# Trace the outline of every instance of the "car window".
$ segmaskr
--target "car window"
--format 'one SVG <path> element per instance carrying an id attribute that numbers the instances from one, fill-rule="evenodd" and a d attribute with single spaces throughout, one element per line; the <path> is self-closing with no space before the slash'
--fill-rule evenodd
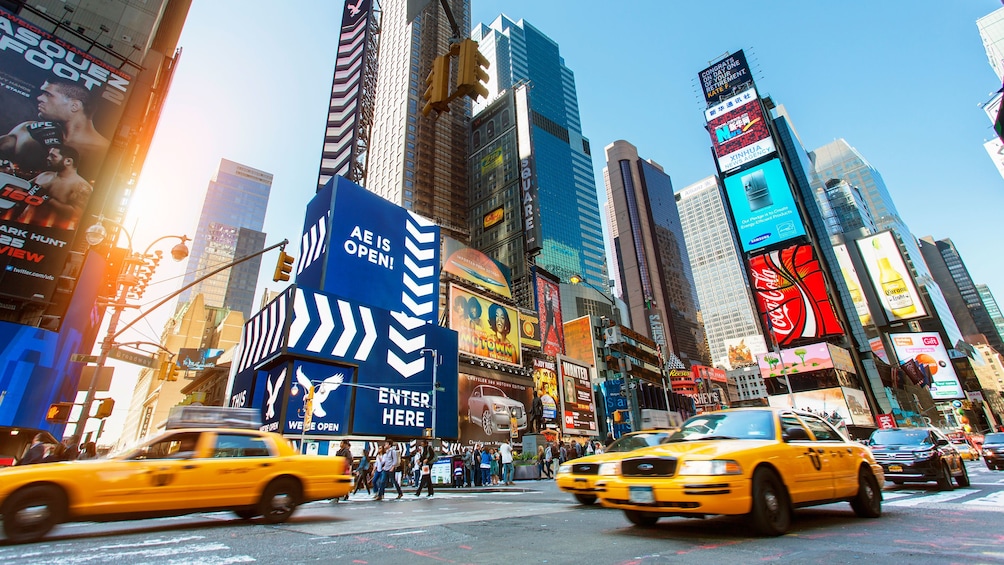
<path id="1" fill-rule="evenodd" d="M 803 422 L 793 415 L 783 415 L 780 417 L 782 429 L 782 433 L 787 433 L 791 428 L 800 427 L 804 429 L 805 425 L 804 427 Z"/>
<path id="2" fill-rule="evenodd" d="M 152 459 L 182 459 L 194 457 L 196 453 L 196 449 L 201 432 L 180 432 L 159 439 L 137 450 L 130 458 L 139 460 Z"/>
<path id="3" fill-rule="evenodd" d="M 620 438 L 610 445 L 605 451 L 606 453 L 615 452 L 627 452 L 642 448 L 660 444 L 668 435 L 667 433 L 653 433 L 649 434 L 634 434 Z"/>
<path id="4" fill-rule="evenodd" d="M 774 412 L 765 410 L 751 410 L 747 411 L 732 411 L 704 414 L 692 417 L 683 424 L 682 428 L 671 436 L 669 441 L 674 442 L 707 439 L 743 439 L 747 440 L 756 439 L 772 439 L 776 437 L 773 421 Z"/>
<path id="5" fill-rule="evenodd" d="M 802 419 L 817 441 L 828 441 L 841 442 L 845 440 L 834 428 L 819 418 L 811 415 L 802 415 Z"/>
<path id="6" fill-rule="evenodd" d="M 1004 444 L 1004 433 L 993 433 L 985 435 L 983 444 Z"/>
<path id="7" fill-rule="evenodd" d="M 212 457 L 217 458 L 265 457 L 272 456 L 267 443 L 264 438 L 256 436 L 239 434 L 218 434 L 217 440 Z"/>

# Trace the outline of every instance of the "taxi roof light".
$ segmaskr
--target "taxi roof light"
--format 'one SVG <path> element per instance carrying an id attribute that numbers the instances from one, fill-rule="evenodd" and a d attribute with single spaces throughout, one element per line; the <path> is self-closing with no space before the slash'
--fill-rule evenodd
<path id="1" fill-rule="evenodd" d="M 166 429 L 203 428 L 230 428 L 258 430 L 262 424 L 260 414 L 258 410 L 247 408 L 233 408 L 209 406 L 187 406 L 172 406 L 167 420 Z"/>

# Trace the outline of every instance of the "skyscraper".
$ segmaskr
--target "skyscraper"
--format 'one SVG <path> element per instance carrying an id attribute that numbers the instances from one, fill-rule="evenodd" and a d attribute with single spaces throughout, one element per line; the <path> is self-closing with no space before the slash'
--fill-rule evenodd
<path id="1" fill-rule="evenodd" d="M 222 158 L 218 172 L 210 182 L 197 228 L 183 285 L 187 285 L 217 267 L 264 248 L 265 235 L 262 231 L 273 175 Z M 215 275 L 179 295 L 179 305 L 188 302 L 194 294 L 202 293 L 207 307 L 223 307 L 242 312 L 246 320 L 250 318 L 256 284 L 262 258 L 256 257 Z"/>
<path id="2" fill-rule="evenodd" d="M 479 99 L 474 106 L 475 116 L 502 92 L 522 83 L 530 83 L 529 97 L 532 153 L 535 162 L 541 235 L 540 250 L 536 263 L 565 281 L 578 274 L 595 287 L 607 289 L 608 278 L 599 209 L 589 142 L 582 134 L 573 72 L 566 67 L 555 42 L 524 20 L 514 22 L 502 14 L 489 25 L 480 24 L 473 28 L 472 38 L 479 42 L 479 50 L 490 61 L 487 99 Z"/>
<path id="3" fill-rule="evenodd" d="M 748 284 L 744 276 L 744 268 L 727 215 L 721 187 L 716 177 L 710 176 L 686 187 L 675 195 L 700 306 L 712 362 L 715 366 L 735 368 L 729 358 L 729 345 L 751 347 L 757 341 L 763 342 Z"/>
<path id="4" fill-rule="evenodd" d="M 381 23 L 379 66 L 365 188 L 394 203 L 432 220 L 442 228 L 442 234 L 467 243 L 467 181 L 468 126 L 471 104 L 465 98 L 452 102 L 450 112 L 426 117 L 421 114 L 422 96 L 426 89 L 425 80 L 436 56 L 447 53 L 453 32 L 440 2 L 431 2 L 416 20 L 406 22 L 406 1 L 385 2 Z M 470 0 L 450 0 L 449 5 L 462 33 L 470 28 Z"/>
<path id="5" fill-rule="evenodd" d="M 998 78 L 998 82 L 1004 81 L 1004 8 L 1000 8 L 983 17 L 978 19 L 976 23 L 990 64 Z"/>
<path id="6" fill-rule="evenodd" d="M 976 287 L 980 297 L 990 317 L 1000 336 L 1004 337 L 1004 316 L 995 298 L 986 284 L 977 284 Z"/>
<path id="7" fill-rule="evenodd" d="M 636 147 L 625 141 L 616 141 L 605 148 L 607 165 L 604 171 L 608 203 L 611 214 L 610 232 L 615 263 L 619 267 L 617 276 L 635 330 L 646 334 L 666 351 L 676 354 L 686 366 L 710 364 L 710 358 L 706 351 L 704 330 L 699 320 L 698 297 L 682 224 L 670 178 L 656 162 L 640 159 Z"/>

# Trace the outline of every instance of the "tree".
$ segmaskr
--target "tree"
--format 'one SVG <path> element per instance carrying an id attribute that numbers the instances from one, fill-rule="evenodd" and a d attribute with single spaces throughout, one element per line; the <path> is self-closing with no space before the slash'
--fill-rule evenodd
<path id="1" fill-rule="evenodd" d="M 803 348 L 797 348 L 799 349 L 795 349 L 793 353 L 799 357 L 804 366 L 805 362 L 804 358 L 808 351 Z"/>

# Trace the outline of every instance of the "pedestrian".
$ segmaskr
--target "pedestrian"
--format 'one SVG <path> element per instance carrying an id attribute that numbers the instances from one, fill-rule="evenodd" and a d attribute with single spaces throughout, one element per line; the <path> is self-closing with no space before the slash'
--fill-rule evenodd
<path id="1" fill-rule="evenodd" d="M 492 485 L 498 485 L 500 477 L 500 456 L 497 450 L 493 448 L 491 451 L 491 481 Z"/>
<path id="2" fill-rule="evenodd" d="M 501 444 L 499 449 L 500 455 L 500 462 L 502 466 L 502 483 L 505 485 L 514 485 L 513 477 L 514 471 L 513 454 L 512 447 L 508 440 L 506 440 Z"/>
<path id="3" fill-rule="evenodd" d="M 470 487 L 474 487 L 475 462 L 473 452 L 471 446 L 466 446 L 464 450 L 462 458 L 464 473 L 464 486 Z"/>
<path id="4" fill-rule="evenodd" d="M 545 469 L 547 478 L 549 479 L 553 478 L 553 471 L 554 449 L 552 443 L 548 442 L 545 448 L 544 453 L 544 459 L 545 463 L 544 468 Z"/>
<path id="5" fill-rule="evenodd" d="M 46 453 L 46 445 L 44 442 L 44 435 L 39 433 L 34 436 L 31 444 L 24 456 L 18 461 L 16 465 L 28 465 L 42 463 Z"/>
<path id="6" fill-rule="evenodd" d="M 544 470 L 545 460 L 545 451 L 544 445 L 540 444 L 537 448 L 536 460 L 538 468 L 538 480 L 543 479 L 546 475 Z"/>
<path id="7" fill-rule="evenodd" d="M 63 461 L 73 461 L 78 459 L 80 453 L 79 444 L 79 436 L 73 435 L 64 439 L 62 442 L 65 448 L 63 454 Z"/>
<path id="8" fill-rule="evenodd" d="M 374 471 L 373 486 L 374 494 L 373 499 L 378 501 L 383 499 L 380 493 L 385 480 L 386 474 L 384 457 L 385 451 L 385 447 L 381 445 L 374 456 Z"/>
<path id="9" fill-rule="evenodd" d="M 491 463 L 492 461 L 491 448 L 482 447 L 480 468 L 481 470 L 481 486 L 487 486 L 491 484 Z"/>
<path id="10" fill-rule="evenodd" d="M 604 442 L 604 447 L 607 447 L 614 442 L 614 438 L 612 433 L 608 432 L 606 436 L 606 438 Z"/>
<path id="11" fill-rule="evenodd" d="M 95 442 L 90 441 L 83 444 L 82 443 L 80 455 L 78 456 L 78 460 L 86 460 L 95 459 L 98 457 L 96 451 L 96 446 Z"/>
<path id="12" fill-rule="evenodd" d="M 352 475 L 353 457 L 351 450 L 351 445 L 349 441 L 345 440 L 341 440 L 339 449 L 336 452 L 335 456 L 344 458 L 344 473 L 348 475 Z M 349 496 L 347 493 L 343 500 L 349 500 Z"/>
<path id="13" fill-rule="evenodd" d="M 64 454 L 67 448 L 61 443 L 55 443 L 57 444 L 47 446 L 46 455 L 42 460 L 42 463 L 59 462 L 64 460 Z"/>
<path id="14" fill-rule="evenodd" d="M 365 486 L 367 494 L 371 494 L 370 483 L 370 478 L 372 467 L 369 451 L 365 450 L 361 456 L 356 471 L 355 484 L 353 494 L 359 491 L 361 487 Z"/>
<path id="15" fill-rule="evenodd" d="M 412 486 L 418 486 L 420 482 L 422 463 L 422 458 L 421 445 L 419 444 L 415 452 L 412 456 Z"/>
<path id="16" fill-rule="evenodd" d="M 605 447 L 598 441 L 594 441 L 594 454 L 601 454 L 606 452 Z"/>
<path id="17" fill-rule="evenodd" d="M 565 443 L 561 442 L 560 444 L 558 461 L 559 465 L 563 463 L 568 460 L 568 450 Z"/>
<path id="18" fill-rule="evenodd" d="M 436 459 L 435 451 L 429 444 L 428 440 L 424 439 L 421 442 L 420 453 L 421 457 L 420 480 L 415 496 L 420 496 L 424 485 L 427 488 L 427 497 L 432 497 L 434 494 L 431 475 L 431 469 Z"/>
<path id="19" fill-rule="evenodd" d="M 385 441 L 386 477 L 380 491 L 380 497 L 383 498 L 385 489 L 388 484 L 393 484 L 397 492 L 397 499 L 403 498 L 403 494 L 398 476 L 401 465 L 401 458 L 396 445 L 393 441 L 389 439 Z"/>

